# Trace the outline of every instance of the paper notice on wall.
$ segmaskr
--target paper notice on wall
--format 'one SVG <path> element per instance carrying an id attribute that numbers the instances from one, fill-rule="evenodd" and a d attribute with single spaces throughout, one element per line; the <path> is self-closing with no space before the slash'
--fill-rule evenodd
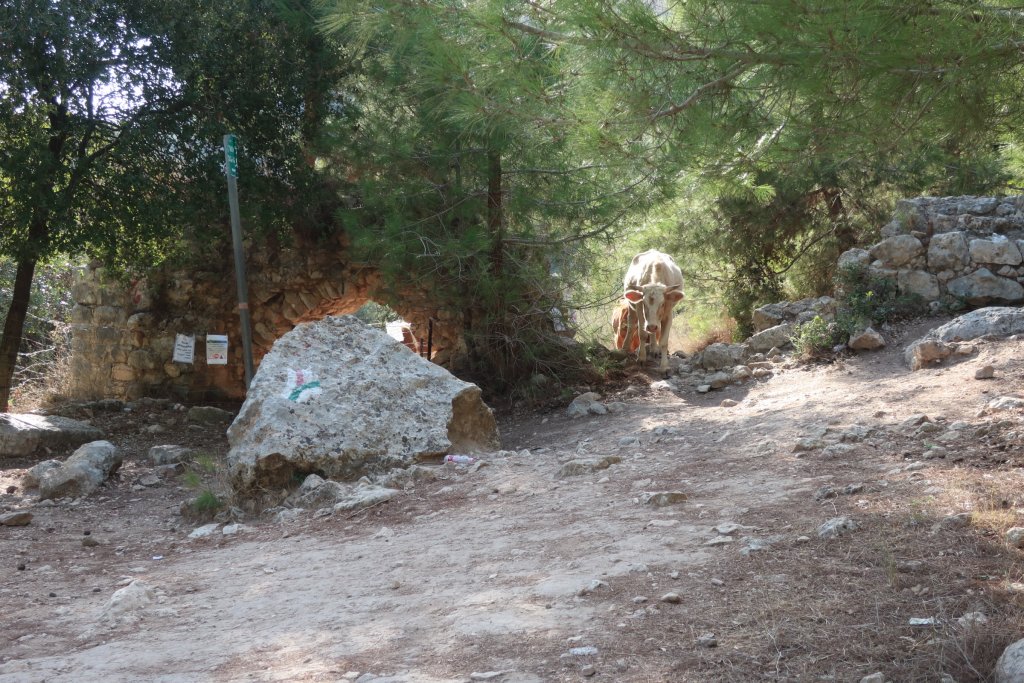
<path id="1" fill-rule="evenodd" d="M 228 354 L 228 335 L 218 335 L 208 334 L 206 338 L 206 343 L 207 365 L 226 365 Z"/>
<path id="2" fill-rule="evenodd" d="M 194 363 L 195 335 L 190 335 L 176 334 L 173 355 L 173 362 L 190 363 Z"/>

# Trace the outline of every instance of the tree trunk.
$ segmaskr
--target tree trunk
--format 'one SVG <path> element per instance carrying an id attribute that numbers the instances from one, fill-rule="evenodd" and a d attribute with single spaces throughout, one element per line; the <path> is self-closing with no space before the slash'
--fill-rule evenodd
<path id="1" fill-rule="evenodd" d="M 15 279 L 11 304 L 6 316 L 2 336 L 0 340 L 0 412 L 7 412 L 11 393 L 14 373 L 28 307 L 36 262 L 35 258 L 22 258 L 18 263 Z"/>
<path id="2" fill-rule="evenodd" d="M 496 151 L 490 151 L 488 155 L 487 223 L 492 243 L 491 265 L 494 274 L 500 276 L 503 269 L 504 212 L 503 201 L 501 155 Z"/>

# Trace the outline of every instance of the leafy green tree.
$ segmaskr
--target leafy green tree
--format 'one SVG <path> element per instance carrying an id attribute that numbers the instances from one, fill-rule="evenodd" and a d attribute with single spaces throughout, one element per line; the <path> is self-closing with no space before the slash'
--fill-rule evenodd
<path id="1" fill-rule="evenodd" d="M 689 0 L 684 3 L 589 0 L 554 0 L 522 8 L 504 7 L 504 25 L 557 46 L 572 78 L 567 80 L 580 125 L 597 136 L 630 141 L 629 148 L 667 176 L 685 179 L 690 190 L 713 198 L 713 210 L 699 223 L 679 227 L 679 249 L 704 256 L 706 273 L 712 271 L 725 286 L 723 295 L 742 323 L 752 307 L 796 284 L 809 293 L 826 286 L 828 266 L 839 252 L 870 235 L 893 197 L 905 193 L 982 193 L 1000 190 L 1007 179 L 993 145 L 1016 135 L 1012 124 L 1020 117 L 1022 52 L 1019 41 L 1024 14 L 1007 3 L 872 0 L 855 4 L 815 0 Z"/>
<path id="2" fill-rule="evenodd" d="M 508 29 L 488 2 L 453 3 L 448 1 L 363 3 L 342 0 L 330 4 L 325 26 L 363 48 L 356 53 L 359 79 L 348 106 L 355 110 L 354 125 L 335 128 L 336 152 L 326 158 L 331 172 L 353 184 L 340 220 L 358 256 L 381 266 L 397 289 L 412 287 L 427 291 L 459 313 L 465 325 L 471 360 L 495 385 L 510 384 L 548 363 L 568 362 L 554 332 L 550 311 L 565 306 L 566 280 L 553 275 L 590 248 L 589 241 L 612 238 L 628 210 L 644 205 L 656 174 L 628 157 L 606 155 L 579 129 L 565 99 L 565 82 L 559 53 L 538 37 Z"/>
<path id="3" fill-rule="evenodd" d="M 36 266 L 57 253 L 76 254 L 93 247 L 122 259 L 153 252 L 165 227 L 156 216 L 141 210 L 125 210 L 125 198 L 158 196 L 162 169 L 168 168 L 150 139 L 179 105 L 175 83 L 168 76 L 167 66 L 156 54 L 153 31 L 129 3 L 81 0 L 56 4 L 42 0 L 16 0 L 0 7 L 0 226 L 0 252 L 18 262 L 9 306 L 0 343 L 0 410 L 6 409 Z"/>
<path id="4" fill-rule="evenodd" d="M 342 54 L 317 31 L 310 3 L 303 0 L 255 2 L 82 0 L 55 3 L 44 0 L 17 0 L 0 6 L 0 254 L 18 263 L 0 345 L 0 410 L 6 409 L 36 266 L 57 254 L 95 255 L 122 270 L 142 270 L 182 249 L 194 257 L 218 252 L 201 247 L 227 234 L 221 144 L 223 134 L 234 131 L 242 138 L 241 181 L 248 228 L 277 233 L 284 225 L 310 237 L 321 234 L 331 222 L 333 196 L 316 180 L 314 149 L 323 119 L 337 96 L 333 89 L 342 65 Z"/>

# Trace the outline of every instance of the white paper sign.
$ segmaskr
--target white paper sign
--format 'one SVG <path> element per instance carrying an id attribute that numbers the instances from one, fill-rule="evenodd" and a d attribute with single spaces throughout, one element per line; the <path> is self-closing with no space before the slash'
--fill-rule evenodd
<path id="1" fill-rule="evenodd" d="M 226 365 L 228 354 L 228 335 L 218 335 L 208 334 L 206 338 L 206 343 L 207 365 Z"/>
<path id="2" fill-rule="evenodd" d="M 194 359 L 194 355 L 195 339 L 194 335 L 189 335 L 177 334 L 176 336 L 173 354 L 173 362 L 193 363 Z"/>

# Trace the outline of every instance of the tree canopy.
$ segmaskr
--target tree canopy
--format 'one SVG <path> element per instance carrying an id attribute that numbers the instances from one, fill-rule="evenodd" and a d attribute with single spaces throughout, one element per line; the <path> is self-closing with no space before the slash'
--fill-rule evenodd
<path id="1" fill-rule="evenodd" d="M 166 258 L 182 245 L 226 232 L 219 144 L 226 131 L 241 135 L 245 221 L 252 230 L 312 240 L 344 233 L 356 256 L 381 268 L 395 287 L 422 287 L 464 318 L 473 361 L 505 382 L 531 373 L 567 347 L 550 342 L 550 311 L 588 289 L 596 300 L 611 295 L 627 248 L 659 246 L 679 254 L 698 285 L 720 294 L 740 323 L 754 305 L 788 293 L 814 293 L 825 288 L 837 253 L 871 236 L 896 195 L 1000 192 L 1019 174 L 1024 12 L 1007 2 L 770 0 L 550 0 L 517 4 L 501 0 L 266 0 L 247 1 L 16 0 L 0 10 L 0 253 L 20 263 L 0 349 L 0 405 L 35 264 L 53 254 L 87 252 L 128 269 Z"/>

